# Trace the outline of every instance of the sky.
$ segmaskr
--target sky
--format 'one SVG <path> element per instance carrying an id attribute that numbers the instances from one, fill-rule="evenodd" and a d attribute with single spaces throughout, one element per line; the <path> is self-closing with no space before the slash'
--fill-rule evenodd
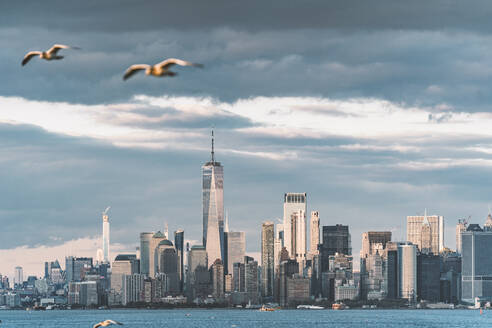
<path id="1" fill-rule="evenodd" d="M 210 1 L 77 1 L 0 1 L 0 179 L 0 274 L 13 275 L 14 267 L 21 264 L 26 274 L 41 275 L 44 261 L 63 260 L 65 255 L 95 256 L 102 234 L 101 212 L 110 205 L 112 255 L 134 251 L 139 241 L 139 232 L 163 230 L 167 222 L 170 232 L 182 228 L 189 243 L 199 244 L 202 226 L 201 197 L 201 167 L 210 157 L 210 129 L 215 128 L 216 157 L 224 166 L 225 205 L 231 230 L 246 231 L 248 253 L 259 255 L 261 222 L 281 219 L 284 192 L 307 192 L 308 211 L 319 210 L 322 225 L 349 224 L 354 256 L 359 255 L 362 231 L 392 230 L 394 240 L 405 240 L 405 216 L 425 213 L 445 216 L 445 245 L 455 248 L 455 225 L 461 217 L 483 225 L 488 212 L 492 167 L 492 90 L 492 4 L 488 1 L 312 1 Z M 204 64 L 204 69 L 177 66 L 175 78 L 156 78 L 139 74 L 123 82 L 123 72 L 134 63 L 155 64 L 170 56 Z M 24 68 L 19 64 L 27 51 L 49 49 L 55 43 L 79 46 L 81 50 L 61 50 L 64 60 L 47 62 L 34 57 Z"/>

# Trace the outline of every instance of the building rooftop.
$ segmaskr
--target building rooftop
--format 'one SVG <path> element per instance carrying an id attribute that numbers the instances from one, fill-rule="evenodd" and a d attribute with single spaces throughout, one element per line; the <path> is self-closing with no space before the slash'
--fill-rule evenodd
<path id="1" fill-rule="evenodd" d="M 169 246 L 173 247 L 174 246 L 172 242 L 170 240 L 166 239 L 162 240 L 159 244 L 159 246 L 162 245 L 167 246 Z"/>
<path id="2" fill-rule="evenodd" d="M 125 261 L 136 260 L 136 255 L 134 254 L 120 254 L 116 256 L 115 261 Z"/>

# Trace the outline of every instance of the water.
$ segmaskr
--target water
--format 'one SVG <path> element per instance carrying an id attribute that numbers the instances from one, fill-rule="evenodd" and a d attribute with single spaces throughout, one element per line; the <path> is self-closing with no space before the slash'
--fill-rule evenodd
<path id="1" fill-rule="evenodd" d="M 278 310 L 274 312 L 262 312 L 251 310 L 234 310 L 230 309 L 210 310 L 187 309 L 173 310 L 144 310 L 122 309 L 112 310 L 29 311 L 0 311 L 0 328 L 13 327 L 64 327 L 75 328 L 82 327 L 87 328 L 100 321 L 107 319 L 113 319 L 124 323 L 124 327 L 220 328 L 270 328 L 283 327 L 287 328 L 346 327 L 375 327 L 379 328 L 390 327 L 492 327 L 492 311 L 485 311 L 481 316 L 479 310 L 345 310 L 341 311 L 325 310 Z"/>

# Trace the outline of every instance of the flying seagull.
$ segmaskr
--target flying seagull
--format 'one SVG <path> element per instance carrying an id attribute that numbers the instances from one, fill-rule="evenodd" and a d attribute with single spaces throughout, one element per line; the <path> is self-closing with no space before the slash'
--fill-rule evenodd
<path id="1" fill-rule="evenodd" d="M 122 323 L 108 319 L 108 320 L 103 321 L 94 325 L 93 328 L 104 327 L 106 327 L 113 324 L 116 325 L 123 325 L 123 323 Z"/>
<path id="2" fill-rule="evenodd" d="M 126 80 L 132 76 L 139 71 L 144 70 L 146 75 L 152 75 L 157 77 L 168 76 L 174 76 L 178 74 L 169 70 L 173 65 L 201 67 L 204 65 L 173 58 L 169 58 L 159 63 L 154 65 L 140 64 L 133 65 L 129 67 L 126 71 L 122 80 Z"/>
<path id="3" fill-rule="evenodd" d="M 59 60 L 63 58 L 65 58 L 64 57 L 57 54 L 60 49 L 81 49 L 77 47 L 67 46 L 68 45 L 55 44 L 48 50 L 43 52 L 41 51 L 31 51 L 26 54 L 22 62 L 22 66 L 26 65 L 33 57 L 38 56 L 42 59 L 49 60 Z"/>

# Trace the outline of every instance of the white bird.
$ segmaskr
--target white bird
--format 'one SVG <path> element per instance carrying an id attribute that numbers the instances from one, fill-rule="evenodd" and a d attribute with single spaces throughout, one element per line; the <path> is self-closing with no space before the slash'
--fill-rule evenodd
<path id="1" fill-rule="evenodd" d="M 55 44 L 48 50 L 43 52 L 41 51 L 31 51 L 27 53 L 24 57 L 22 62 L 22 66 L 26 65 L 33 57 L 38 56 L 42 59 L 49 60 L 59 60 L 64 58 L 64 57 L 57 54 L 60 49 L 81 49 L 77 47 L 67 46 L 68 45 Z"/>
<path id="2" fill-rule="evenodd" d="M 169 70 L 169 68 L 175 65 L 186 66 L 203 67 L 203 65 L 182 60 L 173 58 L 169 58 L 159 63 L 154 65 L 142 64 L 136 64 L 129 67 L 126 71 L 124 75 L 123 80 L 127 80 L 128 78 L 132 76 L 139 71 L 144 70 L 146 75 L 150 75 L 158 77 L 167 76 L 174 76 L 178 74 Z"/>
<path id="3" fill-rule="evenodd" d="M 104 327 L 106 327 L 113 324 L 116 325 L 123 325 L 123 323 L 122 323 L 108 319 L 108 320 L 103 321 L 94 325 L 93 328 Z"/>

